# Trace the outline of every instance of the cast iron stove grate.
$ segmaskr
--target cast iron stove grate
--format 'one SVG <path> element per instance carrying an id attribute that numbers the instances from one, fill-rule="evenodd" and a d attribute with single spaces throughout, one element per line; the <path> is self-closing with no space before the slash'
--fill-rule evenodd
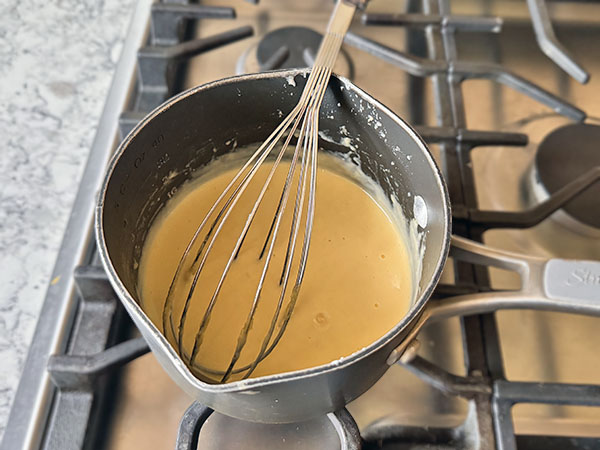
<path id="1" fill-rule="evenodd" d="M 97 180 L 97 185 L 83 183 L 74 206 L 87 212 L 83 220 L 72 216 L 56 270 L 77 266 L 68 284 L 56 293 L 50 288 L 3 441 L 3 449 L 27 448 L 95 448 L 102 423 L 103 410 L 111 406 L 104 400 L 113 384 L 110 374 L 149 350 L 141 337 L 122 341 L 129 323 L 96 258 L 91 232 L 91 207 L 104 165 L 115 145 L 118 118 L 121 137 L 127 134 L 146 113 L 177 92 L 181 76 L 180 63 L 195 55 L 253 35 L 252 27 L 234 27 L 221 34 L 200 39 L 188 39 L 185 24 L 188 19 L 235 19 L 235 9 L 167 1 L 150 5 L 140 2 L 83 179 Z M 364 14 L 364 25 L 372 24 L 405 27 L 409 30 L 409 53 L 404 53 L 353 33 L 345 41 L 411 73 L 411 105 L 414 122 L 422 118 L 423 78 L 433 80 L 438 126 L 421 126 L 416 128 L 428 143 L 440 144 L 442 169 L 449 188 L 453 209 L 454 233 L 480 241 L 484 231 L 496 228 L 529 228 L 542 221 L 600 178 L 600 171 L 597 167 L 561 188 L 541 204 L 522 213 L 478 210 L 470 153 L 477 146 L 526 146 L 526 134 L 467 129 L 461 84 L 465 80 L 475 78 L 490 79 L 513 88 L 578 122 L 586 118 L 584 112 L 531 82 L 496 65 L 460 61 L 455 42 L 455 32 L 499 32 L 503 22 L 495 17 L 475 17 L 451 15 L 448 0 L 409 0 L 406 14 Z M 455 375 L 416 355 L 405 367 L 442 392 L 467 399 L 470 406 L 466 422 L 455 428 L 423 428 L 375 423 L 363 431 L 362 440 L 354 435 L 347 448 L 383 449 L 425 448 L 430 449 L 583 449 L 600 448 L 598 439 L 514 435 L 511 407 L 519 403 L 537 403 L 600 406 L 600 386 L 571 384 L 512 382 L 505 377 L 496 322 L 493 314 L 461 318 L 467 377 Z M 527 0 L 539 47 L 578 82 L 586 82 L 590 76 L 567 52 L 554 35 L 545 0 Z M 487 269 L 464 263 L 455 264 L 455 283 L 438 286 L 436 296 L 441 297 L 490 289 Z M 175 446 L 179 450 L 196 448 L 200 429 L 212 411 L 195 402 L 183 416 Z M 347 430 L 351 435 L 357 428 L 347 411 L 337 413 L 347 418 Z M 59 339 L 51 331 L 58 321 L 62 323 Z M 142 41 L 149 15 L 151 35 Z"/>

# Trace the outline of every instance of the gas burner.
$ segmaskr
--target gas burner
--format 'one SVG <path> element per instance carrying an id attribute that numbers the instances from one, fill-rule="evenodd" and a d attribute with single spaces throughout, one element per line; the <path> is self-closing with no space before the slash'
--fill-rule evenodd
<path id="1" fill-rule="evenodd" d="M 201 426 L 198 442 L 198 447 L 204 450 L 219 449 L 268 449 L 275 448 L 295 450 L 306 449 L 315 449 L 358 450 L 360 446 L 360 435 L 355 422 L 346 409 L 300 423 L 282 424 L 265 424 L 242 421 L 213 412 Z M 191 410 L 196 406 L 192 405 Z"/>
<path id="2" fill-rule="evenodd" d="M 600 126 L 596 125 L 579 123 L 566 125 L 556 129 L 544 138 L 538 147 L 528 179 L 530 191 L 536 201 L 541 202 L 566 185 L 594 167 L 600 166 L 600 152 L 598 146 L 600 139 Z M 553 218 L 563 225 L 579 233 L 593 237 L 600 236 L 600 214 L 597 207 L 600 196 L 600 186 L 593 185 L 564 206 L 562 210 L 554 214 Z"/>
<path id="3" fill-rule="evenodd" d="M 238 74 L 264 71 L 268 70 L 307 67 L 312 65 L 322 38 L 321 34 L 309 28 L 292 26 L 280 28 L 269 32 L 242 54 L 238 60 L 236 70 Z M 354 71 L 349 55 L 342 49 L 333 72 L 352 80 Z"/>

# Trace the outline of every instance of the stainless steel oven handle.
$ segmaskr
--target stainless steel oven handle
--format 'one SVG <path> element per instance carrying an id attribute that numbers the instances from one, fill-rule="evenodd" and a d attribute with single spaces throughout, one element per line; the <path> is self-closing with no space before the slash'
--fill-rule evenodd
<path id="1" fill-rule="evenodd" d="M 501 268 L 518 273 L 521 279 L 521 286 L 518 290 L 483 292 L 429 301 L 422 315 L 411 331 L 399 346 L 391 352 L 387 361 L 390 365 L 414 353 L 406 350 L 414 346 L 413 342 L 421 328 L 427 323 L 456 316 L 465 316 L 486 313 L 504 309 L 531 309 L 555 311 L 600 316 L 600 261 L 550 259 L 528 256 L 492 248 L 458 236 L 452 236 L 450 255 L 455 259 L 474 264 Z"/>

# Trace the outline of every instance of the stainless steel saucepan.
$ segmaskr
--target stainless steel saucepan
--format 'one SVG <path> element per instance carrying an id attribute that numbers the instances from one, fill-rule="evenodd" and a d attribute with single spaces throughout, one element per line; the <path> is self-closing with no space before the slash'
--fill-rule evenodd
<path id="1" fill-rule="evenodd" d="M 420 328 L 428 321 L 459 314 L 474 314 L 506 308 L 526 308 L 556 310 L 599 315 L 600 311 L 600 262 L 545 260 L 502 252 L 451 235 L 451 213 L 445 184 L 424 142 L 410 126 L 377 101 L 345 79 L 333 76 L 322 107 L 319 127 L 327 138 L 319 144 L 329 151 L 345 153 L 392 198 L 399 203 L 408 219 L 416 218 L 424 247 L 421 257 L 422 267 L 416 295 L 408 313 L 383 337 L 350 356 L 316 368 L 217 385 L 208 384 L 194 377 L 172 347 L 140 307 L 137 270 L 143 243 L 153 219 L 172 195 L 195 171 L 217 157 L 247 144 L 262 142 L 279 123 L 281 114 L 287 114 L 295 105 L 306 81 L 306 70 L 292 70 L 233 77 L 191 89 L 169 100 L 146 117 L 121 144 L 110 164 L 99 197 L 96 218 L 96 229 L 99 252 L 115 291 L 165 370 L 191 396 L 221 413 L 245 420 L 272 423 L 299 421 L 339 409 L 371 387 L 407 350 Z M 496 266 L 518 272 L 522 279 L 522 289 L 516 292 L 481 293 L 427 303 L 441 273 L 450 248 L 452 257 L 473 263 Z M 356 138 L 351 146 L 338 145 L 346 135 Z"/>

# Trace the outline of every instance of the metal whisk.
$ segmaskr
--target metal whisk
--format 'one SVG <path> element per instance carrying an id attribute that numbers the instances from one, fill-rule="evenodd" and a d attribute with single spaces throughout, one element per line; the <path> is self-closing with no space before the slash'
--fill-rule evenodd
<path id="1" fill-rule="evenodd" d="M 304 276 L 309 250 L 315 205 L 318 129 L 319 111 L 330 76 L 344 37 L 357 6 L 363 6 L 367 0 L 340 0 L 335 7 L 305 87 L 297 104 L 291 112 L 253 154 L 238 172 L 217 199 L 198 227 L 179 261 L 165 300 L 162 319 L 165 336 L 169 329 L 177 346 L 179 354 L 193 372 L 202 378 L 220 377 L 220 382 L 224 383 L 234 374 L 243 374 L 242 378 L 248 378 L 263 359 L 270 354 L 283 335 L 295 307 Z M 196 359 L 223 284 L 238 253 L 276 170 L 298 128 L 299 132 L 281 195 L 261 256 L 264 261 L 262 271 L 249 313 L 239 334 L 234 352 L 226 370 L 220 371 L 201 366 Z M 185 352 L 182 344 L 188 309 L 201 273 L 217 237 L 242 195 L 262 164 L 285 134 L 286 136 L 231 253 L 206 309 L 196 334 L 191 355 Z M 269 329 L 253 362 L 242 367 L 235 367 L 244 347 L 258 307 L 262 289 L 271 262 L 275 242 L 279 232 L 299 159 L 300 163 L 294 207 L 284 263 L 281 269 L 280 294 Z M 189 257 L 193 257 L 191 268 L 193 276 L 177 327 L 173 323 L 174 296 L 173 292 Z M 284 300 L 292 273 L 292 262 L 298 248 L 298 236 L 304 222 L 304 234 L 298 267 L 290 298 L 284 308 Z M 223 201 L 223 205 L 212 221 L 210 219 Z M 198 241 L 202 243 L 197 251 L 192 251 Z M 304 214 L 306 196 L 308 203 Z M 276 332 L 277 322 L 282 320 Z"/>

